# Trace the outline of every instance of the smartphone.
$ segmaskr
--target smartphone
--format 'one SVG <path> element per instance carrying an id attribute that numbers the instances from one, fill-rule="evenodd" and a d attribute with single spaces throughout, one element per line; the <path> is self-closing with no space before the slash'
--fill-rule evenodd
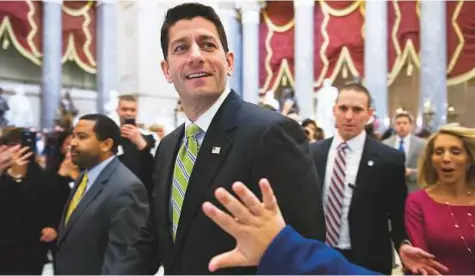
<path id="1" fill-rule="evenodd" d="M 135 127 L 136 123 L 136 122 L 134 118 L 127 118 L 125 119 L 124 120 L 124 124 L 127 124 L 134 125 Z"/>
<path id="2" fill-rule="evenodd" d="M 31 152 L 36 153 L 37 148 L 36 147 L 36 132 L 25 130 L 23 132 L 22 130 L 21 145 L 23 147 L 29 147 L 29 148 Z M 34 159 L 34 154 L 33 154 L 31 158 Z"/>

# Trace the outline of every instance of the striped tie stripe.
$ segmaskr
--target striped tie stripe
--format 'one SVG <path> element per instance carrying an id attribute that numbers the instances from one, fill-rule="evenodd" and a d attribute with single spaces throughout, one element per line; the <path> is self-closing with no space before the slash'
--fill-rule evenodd
<path id="1" fill-rule="evenodd" d="M 329 189 L 326 210 L 325 214 L 327 227 L 326 237 L 326 241 L 328 245 L 335 247 L 339 243 L 341 225 L 342 209 L 344 196 L 346 168 L 346 150 L 349 148 L 345 141 L 337 147 L 337 152 Z"/>
<path id="2" fill-rule="evenodd" d="M 174 168 L 174 172 L 172 182 L 172 192 L 171 203 L 173 211 L 172 214 L 172 232 L 173 240 L 175 240 L 183 205 L 184 200 L 188 184 L 198 152 L 199 147 L 196 135 L 197 136 L 201 130 L 197 125 L 191 124 L 186 128 L 185 133 L 186 138 L 178 153 Z"/>

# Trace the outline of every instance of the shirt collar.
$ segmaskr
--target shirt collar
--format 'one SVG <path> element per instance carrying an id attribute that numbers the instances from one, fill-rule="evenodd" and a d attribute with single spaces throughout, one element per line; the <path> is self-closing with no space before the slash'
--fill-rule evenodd
<path id="1" fill-rule="evenodd" d="M 201 130 L 205 133 L 206 133 L 214 117 L 225 100 L 231 91 L 230 88 L 226 88 L 224 91 L 212 106 L 207 110 L 194 122 L 190 121 L 186 116 L 185 123 L 185 127 L 187 127 L 191 124 L 195 124 L 200 127 Z"/>
<path id="2" fill-rule="evenodd" d="M 88 180 L 87 187 L 89 188 L 95 181 L 104 168 L 115 158 L 115 155 L 113 155 L 95 166 L 87 171 L 88 176 Z"/>
<path id="3" fill-rule="evenodd" d="M 366 131 L 361 131 L 361 133 L 347 141 L 346 142 L 351 152 L 352 151 L 359 151 L 363 149 L 366 138 Z M 343 139 L 337 131 L 334 138 L 334 144 L 337 148 L 344 140 Z"/>
<path id="4" fill-rule="evenodd" d="M 402 138 L 397 135 L 396 134 L 396 138 L 397 144 L 400 144 L 400 141 L 403 140 L 404 142 L 402 143 L 407 144 L 409 143 L 411 134 L 409 134 L 407 135 L 403 138 Z"/>

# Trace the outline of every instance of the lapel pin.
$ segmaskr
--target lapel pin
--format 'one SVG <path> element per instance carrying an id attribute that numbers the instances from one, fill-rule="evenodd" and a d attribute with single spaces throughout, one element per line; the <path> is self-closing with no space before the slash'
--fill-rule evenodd
<path id="1" fill-rule="evenodd" d="M 370 160 L 368 162 L 368 166 L 372 167 L 374 165 L 374 161 Z"/>
<path id="2" fill-rule="evenodd" d="M 213 147 L 212 150 L 212 154 L 219 154 L 221 149 L 220 147 Z"/>

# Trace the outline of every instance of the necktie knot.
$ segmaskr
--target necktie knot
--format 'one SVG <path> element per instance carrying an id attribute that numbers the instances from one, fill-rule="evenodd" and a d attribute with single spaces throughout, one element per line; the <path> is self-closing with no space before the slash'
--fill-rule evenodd
<path id="1" fill-rule="evenodd" d="M 349 147 L 347 143 L 346 142 L 342 142 L 337 148 L 338 151 L 346 151 Z"/>
<path id="2" fill-rule="evenodd" d="M 400 139 L 399 144 L 399 149 L 397 149 L 401 152 L 405 153 L 404 142 L 404 140 L 402 139 Z"/>
<path id="3" fill-rule="evenodd" d="M 187 126 L 185 131 L 187 139 L 188 138 L 195 137 L 201 130 L 199 126 L 195 124 L 190 124 L 192 125 Z"/>

